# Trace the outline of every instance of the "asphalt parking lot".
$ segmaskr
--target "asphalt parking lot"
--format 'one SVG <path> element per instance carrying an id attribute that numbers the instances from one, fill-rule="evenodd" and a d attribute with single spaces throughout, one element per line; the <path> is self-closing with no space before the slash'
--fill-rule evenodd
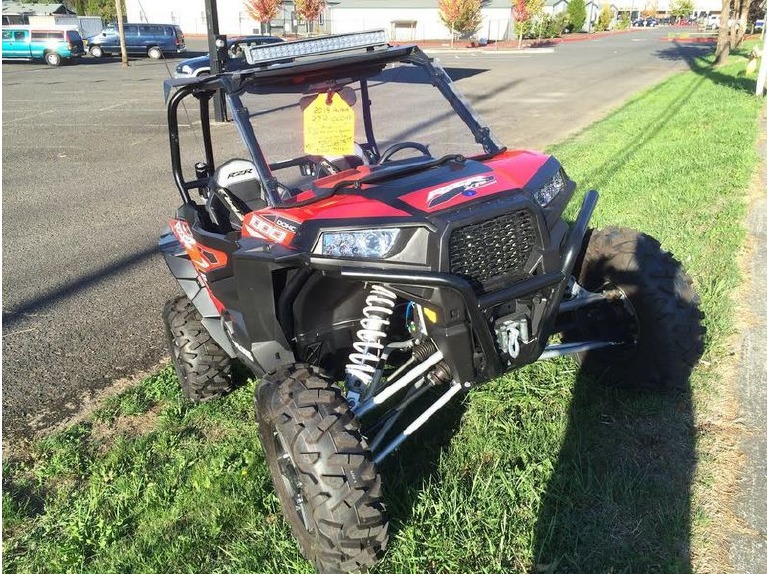
<path id="1" fill-rule="evenodd" d="M 122 378 L 135 376 L 155 367 L 167 357 L 160 315 L 164 301 L 178 293 L 156 249 L 157 237 L 180 202 L 170 172 L 162 83 L 178 60 L 135 59 L 124 69 L 118 59 L 96 60 L 87 56 L 80 64 L 53 68 L 34 63 L 3 63 L 3 198 L 3 440 L 18 433 L 26 434 L 64 420 L 79 409 L 86 397 Z M 546 51 L 521 53 L 442 52 L 439 56 L 464 93 L 507 146 L 543 148 L 592 123 L 632 94 L 675 71 L 687 69 L 687 58 L 711 48 L 700 46 L 676 47 L 658 40 L 666 31 L 640 30 L 611 37 L 562 45 Z M 190 49 L 204 50 L 203 41 L 190 41 Z"/>

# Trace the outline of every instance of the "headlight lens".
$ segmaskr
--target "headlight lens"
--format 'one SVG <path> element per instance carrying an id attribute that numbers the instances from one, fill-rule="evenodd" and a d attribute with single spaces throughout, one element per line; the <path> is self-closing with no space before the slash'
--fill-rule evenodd
<path id="1" fill-rule="evenodd" d="M 192 72 L 192 68 L 188 65 L 183 65 L 185 66 L 181 66 L 180 71 L 185 74 L 191 74 Z"/>
<path id="2" fill-rule="evenodd" d="M 368 229 L 350 231 L 326 232 L 322 233 L 322 254 L 339 257 L 382 259 L 386 257 L 391 251 L 399 234 L 399 230 L 393 229 Z"/>
<path id="3" fill-rule="evenodd" d="M 534 193 L 534 199 L 541 207 L 545 207 L 560 193 L 566 188 L 566 180 L 563 171 L 559 170 L 551 179 L 551 180 Z"/>

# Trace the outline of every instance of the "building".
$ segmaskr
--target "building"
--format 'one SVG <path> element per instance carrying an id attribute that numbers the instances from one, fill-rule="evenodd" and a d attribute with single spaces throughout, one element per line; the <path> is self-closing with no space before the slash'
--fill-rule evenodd
<path id="1" fill-rule="evenodd" d="M 419 41 L 428 40 L 450 40 L 450 30 L 441 22 L 438 11 L 438 0 L 329 0 L 318 22 L 312 24 L 314 33 L 340 33 L 385 28 L 391 40 Z M 161 2 L 150 2 L 138 0 L 126 0 L 126 14 L 129 22 L 171 23 L 179 25 L 186 35 L 207 34 L 204 0 L 165 0 Z M 482 9 L 482 24 L 474 36 L 493 40 L 511 38 L 511 0 L 485 0 Z M 250 17 L 242 0 L 217 0 L 220 32 L 224 34 L 249 34 L 261 32 L 261 24 Z M 293 0 L 285 0 L 279 16 L 270 23 L 270 32 L 276 35 L 303 35 L 309 32 L 309 25 L 299 19 L 294 9 Z M 613 12 L 637 15 L 643 10 L 651 10 L 662 16 L 669 13 L 671 0 L 612 0 Z M 721 0 L 694 0 L 697 13 L 720 13 Z M 546 0 L 545 12 L 556 14 L 566 9 L 567 0 Z M 605 0 L 586 0 L 587 14 L 590 7 L 597 16 Z"/>
<path id="2" fill-rule="evenodd" d="M 24 25 L 29 24 L 29 16 L 73 15 L 75 13 L 67 9 L 65 5 L 61 3 L 43 4 L 14 2 L 16 1 L 3 0 L 2 5 L 2 25 Z"/>
<path id="3" fill-rule="evenodd" d="M 449 40 L 451 33 L 440 19 L 437 0 L 340 0 L 328 6 L 330 30 L 333 34 L 379 28 L 385 28 L 392 40 L 423 40 L 430 39 Z M 511 0 L 488 0 L 482 7 L 482 23 L 474 36 L 494 40 L 500 40 L 509 37 L 511 24 Z"/>

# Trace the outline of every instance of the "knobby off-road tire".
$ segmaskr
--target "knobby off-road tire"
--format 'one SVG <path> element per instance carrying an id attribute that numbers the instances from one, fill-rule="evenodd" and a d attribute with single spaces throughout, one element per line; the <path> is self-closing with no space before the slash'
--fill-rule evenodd
<path id="1" fill-rule="evenodd" d="M 190 300 L 184 296 L 180 296 L 166 302 L 163 314 L 170 354 L 184 395 L 191 400 L 198 403 L 222 396 L 232 389 L 232 360 L 213 339 L 201 322 L 201 316 Z"/>
<path id="2" fill-rule="evenodd" d="M 303 365 L 296 365 L 267 374 L 255 392 L 255 410 L 262 444 L 284 515 L 291 526 L 303 555 L 314 564 L 318 571 L 325 574 L 365 570 L 377 562 L 387 543 L 387 522 L 381 490 L 381 480 L 360 430 L 359 424 L 339 390 L 321 377 L 315 368 Z"/>
<path id="3" fill-rule="evenodd" d="M 630 229 L 611 227 L 591 231 L 581 259 L 576 266 L 574 274 L 579 284 L 593 293 L 608 290 L 621 293 L 626 299 L 611 304 L 618 321 L 611 330 L 628 323 L 636 346 L 630 350 L 595 350 L 580 354 L 577 358 L 584 370 L 608 383 L 631 387 L 674 388 L 686 389 L 690 374 L 703 352 L 705 330 L 701 323 L 702 314 L 699 308 L 699 298 L 692 286 L 692 281 L 672 254 L 663 250 L 659 242 L 650 236 Z M 577 311 L 577 332 L 568 334 L 567 339 L 578 340 L 597 335 L 590 308 Z"/>

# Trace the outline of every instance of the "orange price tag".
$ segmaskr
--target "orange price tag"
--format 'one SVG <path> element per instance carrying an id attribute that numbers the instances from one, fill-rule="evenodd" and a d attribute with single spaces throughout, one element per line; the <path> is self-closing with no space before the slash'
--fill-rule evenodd
<path id="1" fill-rule="evenodd" d="M 353 109 L 340 97 L 338 93 L 334 93 L 330 100 L 326 94 L 320 94 L 303 110 L 304 144 L 304 150 L 306 154 L 326 156 L 354 155 L 354 136 L 355 122 Z"/>

